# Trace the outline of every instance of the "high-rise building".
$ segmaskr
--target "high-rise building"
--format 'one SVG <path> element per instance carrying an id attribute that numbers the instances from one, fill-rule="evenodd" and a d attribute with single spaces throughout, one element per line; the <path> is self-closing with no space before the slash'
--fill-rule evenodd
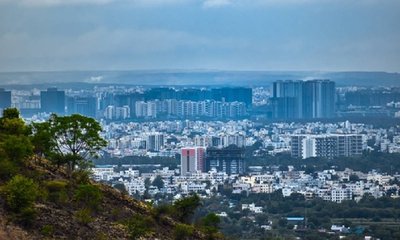
<path id="1" fill-rule="evenodd" d="M 235 145 L 240 148 L 245 147 L 245 143 L 246 139 L 244 135 L 240 133 L 235 133 L 231 134 L 225 134 L 220 136 L 220 143 L 222 147 L 227 147 L 231 145 Z"/>
<path id="2" fill-rule="evenodd" d="M 245 155 L 243 147 L 242 149 L 234 145 L 224 148 L 220 149 L 216 148 L 208 148 L 206 152 L 206 158 L 205 171 L 209 171 L 214 168 L 218 171 L 224 172 L 229 175 L 234 174 L 244 174 L 246 170 L 244 155 Z"/>
<path id="3" fill-rule="evenodd" d="M 135 104 L 135 116 L 138 118 L 143 118 L 141 117 L 148 118 L 156 118 L 157 116 L 157 106 L 156 102 L 152 101 L 148 102 L 141 101 L 137 101 Z"/>
<path id="4" fill-rule="evenodd" d="M 146 141 L 146 150 L 149 151 L 155 151 L 157 152 L 161 150 L 161 149 L 164 145 L 164 135 L 160 133 L 155 133 L 147 136 Z"/>
<path id="5" fill-rule="evenodd" d="M 128 105 L 127 105 L 120 107 L 116 107 L 115 114 L 115 119 L 125 119 L 130 118 L 130 109 Z"/>
<path id="6" fill-rule="evenodd" d="M 3 109 L 11 107 L 11 91 L 6 91 L 5 89 L 1 88 L 0 89 L 0 109 Z"/>
<path id="7" fill-rule="evenodd" d="M 114 118 L 116 110 L 116 107 L 111 105 L 109 107 L 108 105 L 105 109 L 104 113 L 104 117 L 109 120 L 112 120 Z"/>
<path id="8" fill-rule="evenodd" d="M 98 100 L 94 97 L 80 97 L 77 96 L 73 97 L 68 97 L 67 100 L 67 112 L 69 115 L 72 114 L 79 114 L 91 117 L 96 117 L 97 101 Z"/>
<path id="9" fill-rule="evenodd" d="M 363 140 L 363 136 L 359 134 L 327 134 L 325 135 L 297 135 L 291 137 L 291 153 L 292 157 L 305 159 L 312 157 L 325 157 L 331 159 L 335 157 L 345 157 L 358 155 L 362 154 L 364 144 Z"/>
<path id="10" fill-rule="evenodd" d="M 274 118 L 283 119 L 302 119 L 325 118 L 332 118 L 335 114 L 335 82 L 328 80 L 295 81 L 287 80 L 289 81 L 277 81 L 273 83 L 273 96 L 271 100 L 273 108 L 273 114 Z"/>
<path id="11" fill-rule="evenodd" d="M 328 80 L 314 80 L 310 81 L 305 81 L 303 84 L 303 96 L 302 94 L 303 102 L 303 118 L 309 119 L 318 118 L 330 118 L 334 117 L 335 111 L 335 82 Z"/>
<path id="12" fill-rule="evenodd" d="M 205 170 L 205 148 L 201 147 L 190 147 L 186 148 L 182 148 L 181 151 L 181 175 L 185 175 L 189 172 L 194 172 L 199 171 L 204 172 Z"/>
<path id="13" fill-rule="evenodd" d="M 65 114 L 65 93 L 66 92 L 57 90 L 57 88 L 48 88 L 47 91 L 41 91 L 40 97 L 41 107 L 41 111 L 43 112 L 61 114 Z"/>
<path id="14" fill-rule="evenodd" d="M 107 106 L 104 111 L 104 117 L 109 120 L 121 120 L 128 119 L 130 116 L 130 107 L 126 105 L 127 106 L 118 107 L 111 105 L 109 106 Z"/>
<path id="15" fill-rule="evenodd" d="M 302 99 L 303 93 L 303 87 L 304 81 L 293 81 L 289 80 L 287 81 L 278 81 L 273 83 L 273 96 L 272 101 L 274 104 L 274 117 L 281 119 L 299 119 L 303 118 L 303 97 Z"/>

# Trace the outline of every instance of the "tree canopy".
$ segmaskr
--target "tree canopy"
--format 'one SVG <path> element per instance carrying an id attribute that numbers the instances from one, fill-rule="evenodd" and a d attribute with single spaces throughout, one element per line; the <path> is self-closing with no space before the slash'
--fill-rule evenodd
<path id="1" fill-rule="evenodd" d="M 3 117 L 0 118 L 0 179 L 8 179 L 17 172 L 19 168 L 25 164 L 25 160 L 32 154 L 32 145 L 29 136 L 30 132 L 30 128 L 26 126 L 23 120 L 19 116 L 19 111 L 14 108 L 11 108 L 3 110 Z"/>
<path id="2" fill-rule="evenodd" d="M 89 159 L 98 157 L 98 152 L 106 145 L 106 141 L 100 136 L 101 128 L 100 124 L 98 122 L 91 118 L 76 114 L 69 116 L 60 116 L 53 114 L 47 122 L 41 123 L 37 123 L 32 125 L 34 133 L 33 139 L 35 140 L 35 153 L 40 154 L 47 155 L 50 159 L 58 165 L 68 164 L 67 165 L 69 173 L 73 172 L 77 164 L 83 166 Z"/>

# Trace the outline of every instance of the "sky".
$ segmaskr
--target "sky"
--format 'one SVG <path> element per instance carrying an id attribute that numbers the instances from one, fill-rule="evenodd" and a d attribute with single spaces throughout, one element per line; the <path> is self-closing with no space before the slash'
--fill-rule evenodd
<path id="1" fill-rule="evenodd" d="M 25 71 L 107 70 L 251 70 L 274 71 L 377 71 L 400 72 L 400 0 L 395 0 L 0 0 L 0 72 Z"/>

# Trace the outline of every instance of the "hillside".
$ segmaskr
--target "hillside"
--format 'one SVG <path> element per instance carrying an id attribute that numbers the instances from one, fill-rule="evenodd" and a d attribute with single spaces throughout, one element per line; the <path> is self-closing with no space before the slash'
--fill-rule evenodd
<path id="1" fill-rule="evenodd" d="M 101 240 L 106 239 L 222 239 L 217 227 L 219 220 L 213 213 L 207 218 L 197 221 L 194 226 L 192 217 L 197 207 L 201 205 L 201 200 L 196 194 L 176 201 L 171 205 L 167 205 L 154 207 L 143 202 L 137 201 L 126 194 L 109 186 L 95 182 L 90 179 L 89 163 L 84 156 L 93 156 L 105 144 L 103 139 L 98 135 L 102 128 L 92 119 L 77 115 L 61 117 L 54 116 L 47 122 L 38 124 L 26 125 L 19 116 L 19 112 L 15 109 L 6 109 L 0 119 L 0 239 L 97 239 Z"/>
<path id="2" fill-rule="evenodd" d="M 154 209 L 142 202 L 136 200 L 107 185 L 91 182 L 85 183 L 99 188 L 102 197 L 97 206 L 90 214 L 90 217 L 80 215 L 81 211 L 86 208 L 85 203 L 80 202 L 72 194 L 80 183 L 75 179 L 69 180 L 64 172 L 54 169 L 46 162 L 39 164 L 32 164 L 23 172 L 35 175 L 40 177 L 40 185 L 45 185 L 49 186 L 49 183 L 62 182 L 69 184 L 68 182 L 72 181 L 71 186 L 66 186 L 66 199 L 50 197 L 51 192 L 41 192 L 39 199 L 34 205 L 35 213 L 34 219 L 22 219 L 25 217 L 15 215 L 8 210 L 3 197 L 0 201 L 0 239 L 111 239 L 135 239 L 134 232 L 130 227 L 128 222 L 133 219 L 145 219 L 143 239 L 176 239 L 176 227 L 179 223 L 168 216 L 162 216 L 157 219 Z M 206 237 L 202 233 L 195 231 L 190 235 L 190 239 L 203 239 Z"/>

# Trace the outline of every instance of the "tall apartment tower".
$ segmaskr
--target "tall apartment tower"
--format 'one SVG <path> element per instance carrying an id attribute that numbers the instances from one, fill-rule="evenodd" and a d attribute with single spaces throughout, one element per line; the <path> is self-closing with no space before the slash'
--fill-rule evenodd
<path id="1" fill-rule="evenodd" d="M 161 150 L 161 149 L 164 145 L 164 135 L 160 133 L 155 133 L 147 136 L 146 141 L 146 150 L 149 151 L 155 151 L 157 152 Z"/>
<path id="2" fill-rule="evenodd" d="M 205 148 L 201 147 L 188 147 L 186 148 L 182 148 L 181 151 L 181 175 L 185 175 L 190 172 L 194 172 L 198 171 L 205 172 Z"/>
<path id="3" fill-rule="evenodd" d="M 11 107 L 11 91 L 6 91 L 5 89 L 1 88 L 0 89 L 0 109 L 3 109 Z"/>
<path id="4" fill-rule="evenodd" d="M 48 88 L 47 91 L 41 91 L 40 97 L 41 107 L 41 111 L 43 112 L 61 114 L 61 115 L 65 114 L 65 93 L 66 92 L 57 90 L 57 88 Z"/>
<path id="5" fill-rule="evenodd" d="M 292 157 L 305 159 L 312 157 L 323 157 L 331 159 L 335 157 L 346 157 L 350 156 L 361 155 L 363 150 L 363 136 L 359 134 L 329 134 L 325 135 L 297 135 L 291 137 L 291 153 Z"/>
<path id="6" fill-rule="evenodd" d="M 303 82 L 303 118 L 309 119 L 318 118 L 330 118 L 334 117 L 335 111 L 335 82 L 328 80 L 315 80 Z"/>
<path id="7" fill-rule="evenodd" d="M 293 81 L 290 80 L 286 81 L 278 81 L 273 83 L 273 91 L 274 113 L 274 117 L 281 119 L 299 119 L 303 118 L 303 111 L 302 113 L 303 105 L 303 81 Z"/>
<path id="8" fill-rule="evenodd" d="M 273 96 L 272 100 L 273 106 L 273 114 L 275 118 L 282 119 L 303 119 L 326 118 L 334 117 L 335 111 L 334 107 L 335 105 L 335 82 L 328 80 L 295 81 L 289 80 L 285 81 L 277 81 L 273 83 Z"/>

